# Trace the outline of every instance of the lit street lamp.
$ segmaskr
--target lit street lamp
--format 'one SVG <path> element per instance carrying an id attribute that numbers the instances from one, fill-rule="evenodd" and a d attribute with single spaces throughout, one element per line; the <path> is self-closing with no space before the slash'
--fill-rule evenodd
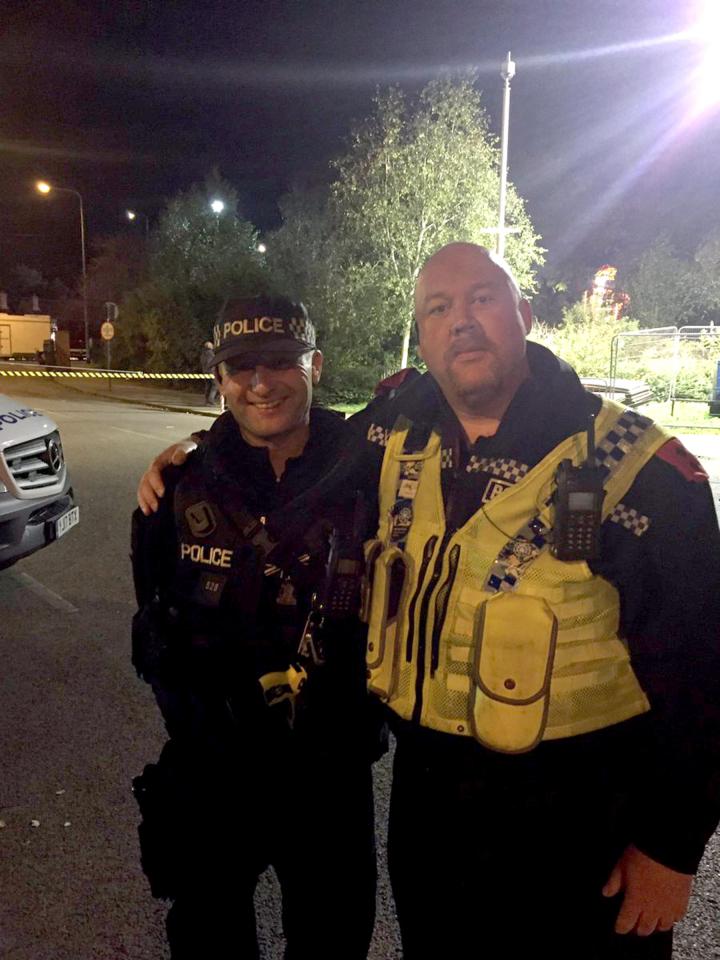
<path id="1" fill-rule="evenodd" d="M 131 222 L 135 221 L 139 216 L 143 218 L 145 223 L 145 234 L 147 240 L 149 236 L 149 219 L 147 215 L 143 213 L 139 213 L 133 210 L 126 210 L 126 215 L 127 219 Z"/>
<path id="2" fill-rule="evenodd" d="M 497 244 L 496 249 L 499 256 L 504 256 L 505 242 L 505 220 L 507 189 L 507 175 L 510 93 L 510 82 L 515 74 L 515 64 L 509 51 L 506 60 L 501 66 L 501 76 L 504 82 L 502 117 L 501 152 L 500 190 Z"/>
<path id="3" fill-rule="evenodd" d="M 37 191 L 46 196 L 52 191 L 70 193 L 77 197 L 79 204 L 82 269 L 82 293 L 84 328 L 85 357 L 87 363 L 89 360 L 89 329 L 87 303 L 87 288 L 85 242 L 85 225 L 83 201 L 81 194 L 75 189 L 59 186 L 43 181 L 37 181 L 36 186 Z"/>
<path id="4" fill-rule="evenodd" d="M 218 215 L 223 212 L 225 208 L 225 203 L 219 199 L 215 199 L 210 202 L 210 207 L 213 212 Z"/>
<path id="5" fill-rule="evenodd" d="M 257 252 L 261 254 L 265 254 L 267 251 L 267 246 L 263 243 L 259 243 L 257 247 Z"/>

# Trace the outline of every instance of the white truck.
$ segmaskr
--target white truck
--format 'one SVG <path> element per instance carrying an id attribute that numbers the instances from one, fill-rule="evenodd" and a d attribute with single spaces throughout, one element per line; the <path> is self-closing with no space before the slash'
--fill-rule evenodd
<path id="1" fill-rule="evenodd" d="M 47 416 L 31 408 L 24 407 L 10 397 L 0 394 L 0 569 L 10 566 L 16 561 L 60 538 L 79 522 L 79 512 L 66 466 L 59 432 L 55 423 Z"/>
<path id="2" fill-rule="evenodd" d="M 11 314 L 0 312 L 0 359 L 13 357 L 18 358 L 35 359 L 38 354 L 42 353 L 44 342 L 52 338 L 53 326 L 50 315 L 20 314 Z"/>

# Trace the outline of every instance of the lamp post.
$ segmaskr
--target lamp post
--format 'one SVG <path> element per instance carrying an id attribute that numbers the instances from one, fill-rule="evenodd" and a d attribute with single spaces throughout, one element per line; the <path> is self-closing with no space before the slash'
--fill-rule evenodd
<path id="1" fill-rule="evenodd" d="M 501 155 L 500 187 L 499 204 L 498 231 L 496 249 L 499 256 L 504 256 L 505 242 L 505 218 L 507 191 L 507 168 L 510 100 L 510 82 L 515 74 L 515 64 L 509 51 L 506 60 L 502 65 L 501 74 L 504 84 L 502 114 Z"/>
<path id="2" fill-rule="evenodd" d="M 127 220 L 131 222 L 136 220 L 139 216 L 144 219 L 145 227 L 145 233 L 146 241 L 149 237 L 149 220 L 148 216 L 144 213 L 139 213 L 136 211 L 129 209 L 125 211 Z"/>
<path id="3" fill-rule="evenodd" d="M 75 189 L 59 186 L 43 181 L 37 181 L 36 186 L 37 191 L 46 196 L 52 191 L 63 192 L 73 194 L 79 202 L 82 270 L 82 294 L 84 327 L 85 361 L 89 362 L 89 328 L 87 304 L 87 286 L 85 244 L 85 225 L 83 199 L 80 193 Z"/>

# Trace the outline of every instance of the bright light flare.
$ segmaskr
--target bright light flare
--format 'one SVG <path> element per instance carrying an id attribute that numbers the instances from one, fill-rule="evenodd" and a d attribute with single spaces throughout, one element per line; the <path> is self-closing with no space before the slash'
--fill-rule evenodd
<path id="1" fill-rule="evenodd" d="M 135 220 L 137 215 L 135 211 L 131 210 L 126 210 L 126 216 L 129 221 L 133 221 Z"/>
<path id="2" fill-rule="evenodd" d="M 222 213 L 225 208 L 225 203 L 221 200 L 215 199 L 211 201 L 210 206 L 212 210 L 216 215 Z"/>
<path id="3" fill-rule="evenodd" d="M 261 254 L 265 254 L 267 252 L 267 248 L 265 244 L 263 243 L 259 243 L 257 247 L 257 252 Z"/>
<path id="4" fill-rule="evenodd" d="M 698 113 L 712 108 L 720 104 L 720 2 L 716 0 L 703 0 L 697 22 L 690 34 L 703 49 L 701 62 L 695 80 L 696 93 L 695 98 L 695 108 Z"/>
<path id="5" fill-rule="evenodd" d="M 52 188 L 50 184 L 44 181 L 37 181 L 36 186 L 37 191 L 43 194 L 48 194 L 51 192 Z"/>

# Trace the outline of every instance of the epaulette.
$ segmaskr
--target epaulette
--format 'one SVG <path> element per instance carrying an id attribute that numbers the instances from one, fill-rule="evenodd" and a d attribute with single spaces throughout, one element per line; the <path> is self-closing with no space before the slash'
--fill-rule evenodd
<path id="1" fill-rule="evenodd" d="M 656 456 L 673 467 L 687 480 L 691 482 L 700 483 L 708 481 L 709 476 L 695 456 L 689 452 L 677 438 L 672 438 L 657 451 Z"/>

